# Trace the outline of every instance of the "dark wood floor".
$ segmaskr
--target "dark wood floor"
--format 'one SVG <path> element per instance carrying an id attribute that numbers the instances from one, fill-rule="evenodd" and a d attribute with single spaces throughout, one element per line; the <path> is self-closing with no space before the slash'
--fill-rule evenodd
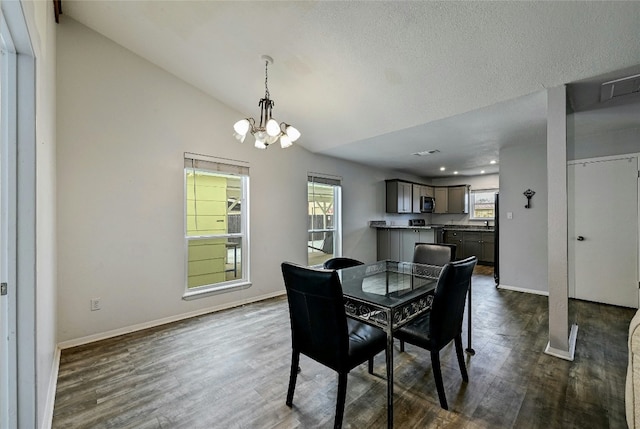
<path id="1" fill-rule="evenodd" d="M 290 359 L 290 328 L 285 298 L 278 298 L 114 338 L 62 351 L 52 428 L 279 428 L 332 428 L 336 395 L 337 375 L 326 368 L 302 356 L 293 409 L 285 405 Z M 542 353 L 548 341 L 548 308 L 547 297 L 495 289 L 490 267 L 478 267 L 473 280 L 473 344 L 477 355 L 467 358 L 470 383 L 462 383 L 452 345 L 440 354 L 450 411 L 440 409 L 427 352 L 407 344 L 406 353 L 395 352 L 395 428 L 625 428 L 624 388 L 627 360 L 627 328 L 635 310 L 578 301 L 570 301 L 570 319 L 579 325 L 575 362 L 568 362 Z M 375 359 L 375 375 L 368 374 L 364 364 L 349 374 L 344 428 L 386 428 L 386 390 L 384 353 Z"/>

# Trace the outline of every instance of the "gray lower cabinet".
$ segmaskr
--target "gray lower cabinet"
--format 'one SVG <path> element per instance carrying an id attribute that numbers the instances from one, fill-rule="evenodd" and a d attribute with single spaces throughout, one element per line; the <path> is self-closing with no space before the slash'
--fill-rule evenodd
<path id="1" fill-rule="evenodd" d="M 494 249 L 495 241 L 495 234 L 492 232 L 483 232 L 481 240 L 482 240 L 482 248 L 480 260 L 484 262 L 495 263 L 495 254 L 494 256 L 495 248 Z"/>
<path id="2" fill-rule="evenodd" d="M 449 230 L 444 233 L 444 242 L 448 244 L 452 244 L 456 245 L 456 259 L 463 259 L 462 252 L 463 254 L 463 231 L 457 231 Z"/>
<path id="3" fill-rule="evenodd" d="M 409 262 L 413 260 L 413 254 L 415 243 L 420 242 L 431 243 L 435 242 L 434 229 L 398 229 L 378 229 L 377 234 L 377 260 L 384 260 L 405 261 Z"/>
<path id="4" fill-rule="evenodd" d="M 466 231 L 462 233 L 463 235 L 463 253 L 462 257 L 465 258 L 472 256 L 476 256 L 479 260 L 481 259 L 482 249 L 481 232 L 468 232 Z"/>
<path id="5" fill-rule="evenodd" d="M 455 230 L 447 230 L 444 235 L 444 242 L 450 244 L 456 244 L 456 259 L 463 259 L 472 256 L 476 256 L 480 262 L 490 263 L 494 263 L 494 247 L 495 237 L 494 232 L 468 231 Z"/>

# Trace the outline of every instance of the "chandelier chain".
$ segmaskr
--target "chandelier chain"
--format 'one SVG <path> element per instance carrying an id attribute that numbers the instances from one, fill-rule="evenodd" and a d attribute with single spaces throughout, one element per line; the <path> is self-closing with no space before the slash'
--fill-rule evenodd
<path id="1" fill-rule="evenodd" d="M 270 94 L 268 88 L 268 66 L 269 62 L 267 61 L 265 61 L 265 98 L 270 99 Z"/>

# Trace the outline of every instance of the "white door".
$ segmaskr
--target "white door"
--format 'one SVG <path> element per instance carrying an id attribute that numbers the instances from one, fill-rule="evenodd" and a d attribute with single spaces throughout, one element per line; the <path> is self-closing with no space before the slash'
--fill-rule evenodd
<path id="1" fill-rule="evenodd" d="M 637 308 L 639 303 L 638 262 L 638 157 L 627 157 L 618 159 L 605 159 L 573 164 L 568 166 L 568 183 L 569 217 L 568 221 L 569 265 L 569 295 L 575 298 L 615 305 Z"/>

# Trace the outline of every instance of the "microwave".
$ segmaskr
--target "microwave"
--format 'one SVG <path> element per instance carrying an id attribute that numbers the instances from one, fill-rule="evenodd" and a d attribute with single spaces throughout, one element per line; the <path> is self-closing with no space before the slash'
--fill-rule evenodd
<path id="1" fill-rule="evenodd" d="M 420 212 L 423 213 L 431 213 L 434 211 L 435 207 L 435 200 L 433 197 L 427 196 L 421 196 L 420 199 Z"/>

